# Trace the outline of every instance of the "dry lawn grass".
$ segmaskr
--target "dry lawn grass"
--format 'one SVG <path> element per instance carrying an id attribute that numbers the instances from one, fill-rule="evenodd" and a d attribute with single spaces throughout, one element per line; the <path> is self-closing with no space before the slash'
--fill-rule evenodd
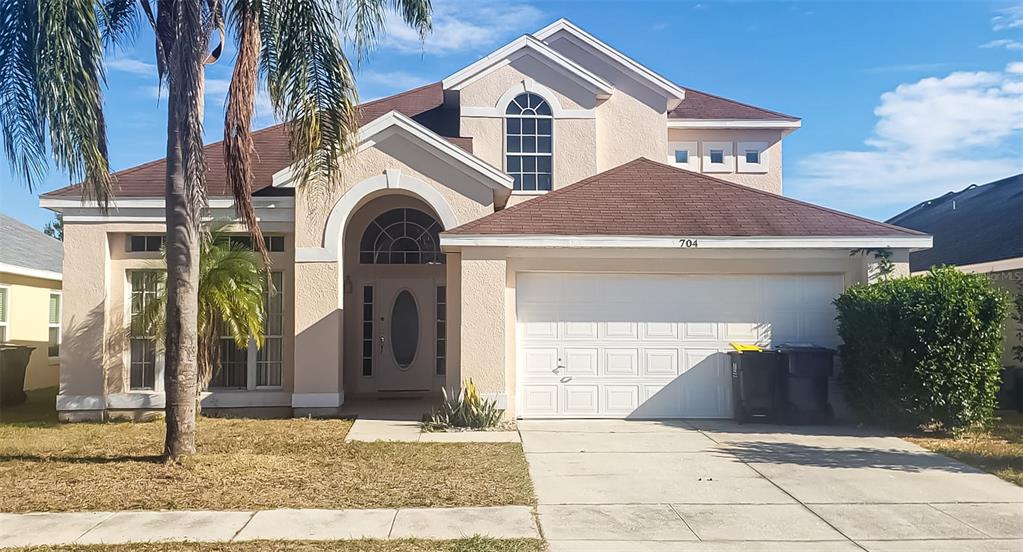
<path id="1" fill-rule="evenodd" d="M 453 541 L 399 540 L 381 541 L 375 540 L 312 542 L 257 541 L 233 543 L 174 543 L 83 546 L 37 547 L 17 549 L 11 552 L 328 552 L 531 552 L 543 552 L 544 548 L 540 540 L 498 540 L 473 538 Z"/>
<path id="2" fill-rule="evenodd" d="M 231 510 L 286 508 L 356 508 L 484 506 L 533 503 L 532 486 L 520 444 L 484 443 L 449 444 L 433 443 L 343 443 L 351 421 L 297 419 L 275 420 L 222 419 L 202 418 L 198 426 L 199 454 L 179 466 L 164 465 L 159 459 L 164 435 L 163 423 L 56 424 L 51 422 L 0 422 L 0 512 L 190 509 Z"/>
<path id="3" fill-rule="evenodd" d="M 1023 414 L 1015 413 L 1005 415 L 988 431 L 971 431 L 960 438 L 910 437 L 909 440 L 932 451 L 940 453 L 989 472 L 1007 481 L 1023 486 Z"/>

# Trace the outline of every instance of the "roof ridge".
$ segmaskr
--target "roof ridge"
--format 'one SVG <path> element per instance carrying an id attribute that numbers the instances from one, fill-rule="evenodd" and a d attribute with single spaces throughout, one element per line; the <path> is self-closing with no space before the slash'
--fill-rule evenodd
<path id="1" fill-rule="evenodd" d="M 743 106 L 749 108 L 773 114 L 774 115 L 793 120 L 802 120 L 801 117 L 794 116 L 781 112 L 764 108 L 736 100 L 689 87 L 682 87 L 687 91 L 691 91 L 720 100 Z"/>

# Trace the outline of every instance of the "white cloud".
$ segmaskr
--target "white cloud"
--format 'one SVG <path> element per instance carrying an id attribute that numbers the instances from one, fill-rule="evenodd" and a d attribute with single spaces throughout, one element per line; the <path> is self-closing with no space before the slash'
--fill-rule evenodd
<path id="1" fill-rule="evenodd" d="M 1023 50 L 1023 42 L 1009 39 L 1000 39 L 991 41 L 980 46 L 982 48 L 1002 48 L 1010 50 Z"/>
<path id="2" fill-rule="evenodd" d="M 933 77 L 902 85 L 882 95 L 874 113 L 878 118 L 872 135 L 865 140 L 866 149 L 822 152 L 805 157 L 798 162 L 793 176 L 786 181 L 787 191 L 800 198 L 828 204 L 844 210 L 864 212 L 873 216 L 888 216 L 920 201 L 970 184 L 991 181 L 1023 170 L 1019 151 L 1020 135 L 1023 129 L 1023 64 L 1011 64 L 1002 72 L 955 72 L 941 78 Z"/>
<path id="3" fill-rule="evenodd" d="M 1023 74 L 1023 62 L 1013 62 L 1008 64 L 1006 68 L 1006 72 L 1013 74 Z"/>
<path id="4" fill-rule="evenodd" d="M 1023 28 L 1023 5 L 1016 5 L 998 11 L 998 14 L 992 18 L 992 22 L 993 30 L 997 31 L 1014 29 L 1019 28 Z"/>
<path id="5" fill-rule="evenodd" d="M 433 5 L 433 31 L 423 40 L 394 13 L 389 13 L 386 20 L 386 31 L 381 43 L 381 47 L 409 53 L 428 53 L 442 55 L 456 52 L 473 51 L 497 45 L 510 37 L 530 31 L 542 21 L 544 14 L 540 9 L 528 4 L 512 4 L 490 0 L 434 0 Z"/>
<path id="6" fill-rule="evenodd" d="M 145 76 L 157 77 L 157 68 L 155 64 L 128 57 L 119 56 L 105 60 L 106 69 L 122 72 Z"/>

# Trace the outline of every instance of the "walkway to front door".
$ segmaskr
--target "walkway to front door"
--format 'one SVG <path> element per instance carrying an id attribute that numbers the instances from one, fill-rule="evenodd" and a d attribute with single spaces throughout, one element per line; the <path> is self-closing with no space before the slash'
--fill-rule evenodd
<path id="1" fill-rule="evenodd" d="M 565 421 L 519 421 L 519 427 L 537 496 L 540 524 L 552 552 L 666 552 L 670 550 L 750 550 L 798 552 L 925 550 L 929 552 L 950 550 L 1023 551 L 1023 489 L 899 439 L 842 428 L 798 428 L 733 424 L 729 422 L 569 420 Z"/>

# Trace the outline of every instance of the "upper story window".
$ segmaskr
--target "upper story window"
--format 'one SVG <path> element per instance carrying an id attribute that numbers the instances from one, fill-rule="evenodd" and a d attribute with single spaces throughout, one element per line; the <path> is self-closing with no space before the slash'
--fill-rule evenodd
<path id="1" fill-rule="evenodd" d="M 264 243 L 267 251 L 272 252 L 284 252 L 284 236 L 270 235 L 263 235 Z M 253 249 L 251 236 L 245 235 L 233 235 L 228 238 L 231 247 L 236 248 Z"/>
<path id="2" fill-rule="evenodd" d="M 769 168 L 768 142 L 739 142 L 737 146 L 739 153 L 737 170 L 741 173 L 767 173 Z"/>
<path id="3" fill-rule="evenodd" d="M 384 212 L 371 222 L 363 234 L 360 243 L 360 264 L 427 264 L 444 263 L 445 259 L 439 248 L 439 234 L 443 229 L 434 217 L 417 209 L 399 208 Z"/>
<path id="4" fill-rule="evenodd" d="M 160 252 L 164 244 L 164 235 L 130 235 L 128 241 L 128 252 Z"/>
<path id="5" fill-rule="evenodd" d="M 552 134 L 553 120 L 551 107 L 545 99 L 533 93 L 525 93 L 518 96 L 510 102 L 506 110 L 506 172 L 514 178 L 514 189 L 520 191 L 550 191 L 552 187 Z"/>

